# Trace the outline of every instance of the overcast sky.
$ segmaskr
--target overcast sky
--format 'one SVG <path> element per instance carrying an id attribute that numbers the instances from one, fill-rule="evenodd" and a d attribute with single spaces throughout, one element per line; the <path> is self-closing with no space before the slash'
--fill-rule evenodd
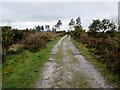
<path id="1" fill-rule="evenodd" d="M 110 0 L 104 2 L 100 2 L 93 0 L 90 2 L 69 2 L 47 2 L 47 0 L 44 1 L 46 2 L 38 2 L 34 0 L 30 0 L 30 2 L 26 2 L 22 1 L 23 2 L 17 2 L 14 0 L 12 1 L 14 2 L 9 2 L 6 0 L 4 2 L 0 3 L 0 15 L 2 15 L 2 18 L 0 17 L 0 25 L 10 25 L 14 28 L 21 28 L 19 29 L 26 28 L 32 28 L 37 25 L 50 25 L 51 27 L 56 24 L 59 19 L 62 20 L 63 25 L 62 25 L 61 29 L 68 29 L 68 23 L 69 23 L 71 18 L 72 18 L 76 19 L 79 15 L 81 18 L 81 22 L 84 28 L 87 28 L 93 19 L 99 19 L 108 18 L 117 17 L 118 13 L 118 0 L 110 2 L 108 1 Z"/>

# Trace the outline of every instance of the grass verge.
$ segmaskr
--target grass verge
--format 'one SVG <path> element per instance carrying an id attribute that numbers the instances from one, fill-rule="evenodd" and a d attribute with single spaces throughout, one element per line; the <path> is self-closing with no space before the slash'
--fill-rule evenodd
<path id="1" fill-rule="evenodd" d="M 119 83 L 118 78 L 117 76 L 112 74 L 113 73 L 110 73 L 106 67 L 106 65 L 101 63 L 96 60 L 94 56 L 92 56 L 92 54 L 89 50 L 89 49 L 85 47 L 85 45 L 80 42 L 75 41 L 72 37 L 71 40 L 74 44 L 79 50 L 86 60 L 89 60 L 97 69 L 97 71 L 98 69 L 105 78 L 106 80 L 107 78 L 108 83 L 114 87 L 116 88 L 120 88 L 120 83 L 119 85 L 120 81 Z"/>
<path id="2" fill-rule="evenodd" d="M 40 72 L 43 66 L 48 59 L 50 55 L 51 50 L 53 46 L 54 45 L 55 45 L 60 38 L 57 39 L 53 41 L 52 41 L 48 44 L 46 49 L 43 49 L 38 52 L 34 52 L 26 51 L 27 50 L 14 54 L 10 54 L 5 56 L 5 60 L 6 62 L 1 66 L 3 67 L 2 70 L 2 74 L 3 78 L 2 83 L 2 88 L 34 88 L 35 85 L 37 80 L 38 80 Z"/>

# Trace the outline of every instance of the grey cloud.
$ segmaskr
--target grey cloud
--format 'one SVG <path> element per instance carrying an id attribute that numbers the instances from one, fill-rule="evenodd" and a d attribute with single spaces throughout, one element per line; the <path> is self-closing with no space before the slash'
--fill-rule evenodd
<path id="1" fill-rule="evenodd" d="M 38 21 L 49 21 L 61 19 L 71 18 L 75 18 L 79 16 L 84 18 L 97 18 L 106 16 L 107 17 L 113 13 L 114 12 L 118 13 L 117 12 L 117 4 L 115 1 L 114 3 L 112 2 L 80 2 L 48 2 L 44 3 L 40 2 L 3 2 L 2 5 L 2 10 L 3 22 L 7 22 L 8 20 L 12 22 L 29 21 L 33 22 Z"/>

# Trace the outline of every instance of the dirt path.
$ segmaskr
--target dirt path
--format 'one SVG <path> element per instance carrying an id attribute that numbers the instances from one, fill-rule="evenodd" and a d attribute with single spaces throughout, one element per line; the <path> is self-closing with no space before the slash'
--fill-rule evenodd
<path id="1" fill-rule="evenodd" d="M 41 76 L 37 83 L 36 87 L 39 88 L 109 88 L 109 87 L 105 80 L 99 72 L 95 69 L 93 65 L 92 65 L 86 60 L 84 58 L 76 48 L 71 41 L 69 36 L 66 36 L 60 39 L 58 43 L 54 46 L 51 52 L 51 54 L 50 59 L 46 63 L 41 73 L 43 74 Z"/>

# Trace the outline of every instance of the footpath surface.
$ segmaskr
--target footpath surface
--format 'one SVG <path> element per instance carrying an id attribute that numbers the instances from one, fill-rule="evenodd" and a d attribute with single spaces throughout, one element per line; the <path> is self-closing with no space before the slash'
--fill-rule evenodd
<path id="1" fill-rule="evenodd" d="M 97 71 L 92 64 L 91 64 L 86 60 L 84 58 L 77 49 L 71 41 L 70 38 L 70 36 L 65 36 L 58 41 L 58 42 L 53 48 L 51 52 L 50 58 L 49 59 L 44 66 L 39 79 L 36 85 L 37 88 L 110 88 L 110 87 L 106 82 L 106 81 L 100 73 L 100 72 Z"/>

